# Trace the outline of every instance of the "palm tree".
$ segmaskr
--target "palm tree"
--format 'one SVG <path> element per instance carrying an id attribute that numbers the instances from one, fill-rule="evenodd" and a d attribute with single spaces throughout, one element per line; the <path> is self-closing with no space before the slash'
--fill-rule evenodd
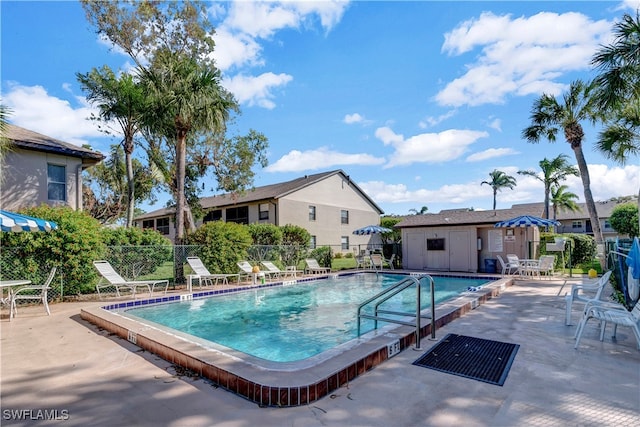
<path id="1" fill-rule="evenodd" d="M 559 185 L 553 187 L 551 191 L 551 195 L 550 200 L 552 204 L 553 208 L 553 220 L 557 220 L 557 214 L 558 210 L 564 211 L 575 212 L 579 210 L 579 206 L 577 205 L 576 201 L 580 197 L 574 193 L 567 191 L 569 186 L 563 185 Z"/>
<path id="2" fill-rule="evenodd" d="M 175 169 L 175 181 L 171 187 L 175 190 L 176 212 L 176 244 L 182 243 L 185 235 L 185 215 L 188 209 L 185 194 L 186 157 L 188 139 L 196 138 L 198 134 L 205 131 L 217 135 L 224 135 L 230 110 L 237 111 L 238 106 L 233 96 L 220 85 L 220 72 L 179 53 L 166 51 L 157 53 L 155 61 L 149 69 L 139 69 L 152 100 L 146 123 L 153 133 L 174 141 Z"/>
<path id="3" fill-rule="evenodd" d="M 145 96 L 141 85 L 129 74 L 123 74 L 119 79 L 107 65 L 99 70 L 94 68 L 91 72 L 84 74 L 77 73 L 76 76 L 87 96 L 87 100 L 98 104 L 99 112 L 99 120 L 105 123 L 116 122 L 120 128 L 123 138 L 121 144 L 124 150 L 127 182 L 127 213 L 126 226 L 130 227 L 133 223 L 133 218 L 135 207 L 135 191 L 133 157 L 135 135 L 139 132 L 146 106 Z M 110 128 L 100 128 L 107 134 L 111 133 Z"/>
<path id="4" fill-rule="evenodd" d="M 528 142 L 537 143 L 544 137 L 551 142 L 555 142 L 558 132 L 563 131 L 566 140 L 574 151 L 584 190 L 585 201 L 592 225 L 596 242 L 603 243 L 603 237 L 598 215 L 591 190 L 589 173 L 582 147 L 582 142 L 584 138 L 584 132 L 580 122 L 586 120 L 594 123 L 598 115 L 593 104 L 594 98 L 590 95 L 594 86 L 578 80 L 571 83 L 569 91 L 565 93 L 560 101 L 555 96 L 544 94 L 534 102 L 531 113 L 531 125 L 523 130 L 522 135 Z"/>
<path id="5" fill-rule="evenodd" d="M 613 29 L 614 39 L 612 44 L 600 48 L 592 59 L 592 63 L 600 73 L 594 81 L 598 92 L 598 107 L 606 118 L 604 128 L 599 137 L 595 147 L 606 156 L 624 165 L 630 157 L 637 156 L 640 152 L 640 17 L 637 11 L 635 18 L 629 14 L 625 14 L 620 21 L 615 24 Z M 640 210 L 640 187 L 638 196 L 638 207 Z"/>
<path id="6" fill-rule="evenodd" d="M 579 171 L 568 163 L 568 155 L 561 154 L 551 160 L 545 158 L 539 162 L 540 168 L 542 171 L 542 177 L 536 171 L 528 170 L 518 171 L 518 174 L 530 176 L 540 181 L 544 184 L 544 217 L 549 220 L 550 197 L 552 187 L 556 187 L 560 186 L 560 182 L 564 181 L 569 176 L 579 176 Z"/>
<path id="7" fill-rule="evenodd" d="M 505 188 L 513 189 L 517 184 L 515 178 L 509 175 L 502 171 L 496 170 L 491 171 L 489 174 L 492 180 L 488 181 L 482 181 L 480 185 L 486 184 L 490 186 L 493 190 L 493 210 L 497 209 L 496 208 L 496 204 L 497 192 Z"/>
<path id="8" fill-rule="evenodd" d="M 428 207 L 426 206 L 422 206 L 422 207 L 419 211 L 416 209 L 415 208 L 409 209 L 409 212 L 413 212 L 414 215 L 423 215 L 427 213 L 428 211 Z"/>

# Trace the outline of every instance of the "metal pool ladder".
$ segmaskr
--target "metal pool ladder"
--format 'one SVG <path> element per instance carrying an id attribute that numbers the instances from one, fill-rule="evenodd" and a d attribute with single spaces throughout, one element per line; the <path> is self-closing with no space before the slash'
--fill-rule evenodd
<path id="1" fill-rule="evenodd" d="M 363 302 L 358 306 L 357 315 L 358 320 L 357 329 L 357 335 L 360 336 L 361 332 L 361 319 L 370 319 L 374 320 L 374 329 L 378 328 L 378 321 L 381 321 L 415 327 L 416 345 L 416 349 L 420 349 L 420 340 L 421 318 L 431 318 L 431 339 L 435 339 L 435 298 L 434 294 L 435 286 L 433 278 L 428 274 L 417 276 L 410 276 L 401 280 L 395 284 Z M 414 285 L 416 286 L 416 313 L 402 312 L 385 310 L 379 309 L 380 305 L 401 292 Z M 431 316 L 421 316 L 421 280 L 425 278 L 429 279 L 430 284 L 431 304 Z M 415 321 L 411 322 L 382 316 L 380 315 L 386 315 L 409 316 L 415 316 Z M 374 315 L 362 313 L 362 308 L 377 300 L 378 300 L 374 308 Z"/>

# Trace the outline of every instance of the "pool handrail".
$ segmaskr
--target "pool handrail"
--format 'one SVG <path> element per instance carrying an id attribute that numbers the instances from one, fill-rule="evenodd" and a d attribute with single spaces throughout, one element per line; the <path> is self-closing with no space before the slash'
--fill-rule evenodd
<path id="1" fill-rule="evenodd" d="M 374 329 L 377 329 L 377 320 L 409 326 L 414 326 L 414 323 L 407 322 L 399 320 L 386 318 L 379 316 L 379 313 L 404 315 L 412 315 L 412 313 L 394 312 L 383 310 L 379 310 L 379 305 L 411 286 L 416 285 L 416 312 L 415 316 L 416 338 L 416 349 L 420 350 L 421 310 L 421 279 L 428 278 L 430 282 L 431 304 L 431 339 L 435 340 L 435 284 L 433 278 L 429 275 L 425 274 L 417 277 L 411 276 L 403 279 L 390 287 L 371 297 L 358 306 L 357 315 L 357 336 L 359 337 L 361 333 L 361 319 L 364 318 L 375 320 Z M 374 310 L 374 315 L 362 314 L 361 312 L 362 308 L 381 297 L 385 297 L 377 303 Z"/>

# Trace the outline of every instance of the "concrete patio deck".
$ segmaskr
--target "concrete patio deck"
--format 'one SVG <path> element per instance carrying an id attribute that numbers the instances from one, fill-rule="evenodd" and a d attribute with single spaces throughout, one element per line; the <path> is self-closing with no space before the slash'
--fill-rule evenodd
<path id="1" fill-rule="evenodd" d="M 51 304 L 52 315 L 47 317 L 41 306 L 20 309 L 18 318 L 10 322 L 4 317 L 0 323 L 1 425 L 129 426 L 350 426 L 640 426 L 640 352 L 631 329 L 618 327 L 617 341 L 612 342 L 610 327 L 603 343 L 599 341 L 599 329 L 595 321 L 589 324 L 578 350 L 573 349 L 575 326 L 564 326 L 564 298 L 556 295 L 563 281 L 552 280 L 518 281 L 499 296 L 437 331 L 438 340 L 451 333 L 519 344 L 519 349 L 504 386 L 497 386 L 411 365 L 436 342 L 423 338 L 421 351 L 406 350 L 323 399 L 306 406 L 287 408 L 262 408 L 201 379 L 188 377 L 169 363 L 80 319 L 81 307 L 104 305 L 96 302 Z M 57 415 L 57 420 L 42 422 L 44 417 Z M 574 324 L 579 314 L 574 311 Z"/>

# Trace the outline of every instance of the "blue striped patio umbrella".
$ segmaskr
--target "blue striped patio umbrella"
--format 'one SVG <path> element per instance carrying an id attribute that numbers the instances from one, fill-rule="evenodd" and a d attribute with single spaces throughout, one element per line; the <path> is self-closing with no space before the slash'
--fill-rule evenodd
<path id="1" fill-rule="evenodd" d="M 393 231 L 393 230 L 383 227 L 376 225 L 370 225 L 354 230 L 353 233 L 355 235 L 369 235 L 374 234 L 389 233 Z"/>
<path id="2" fill-rule="evenodd" d="M 535 226 L 546 227 L 557 226 L 561 225 L 560 222 L 554 220 L 550 220 L 534 216 L 524 215 L 496 223 L 494 226 L 496 228 L 504 228 L 527 227 Z"/>
<path id="3" fill-rule="evenodd" d="M 0 210 L 0 228 L 2 232 L 19 232 L 50 231 L 58 228 L 57 224 L 54 222 L 15 213 L 4 210 Z"/>

